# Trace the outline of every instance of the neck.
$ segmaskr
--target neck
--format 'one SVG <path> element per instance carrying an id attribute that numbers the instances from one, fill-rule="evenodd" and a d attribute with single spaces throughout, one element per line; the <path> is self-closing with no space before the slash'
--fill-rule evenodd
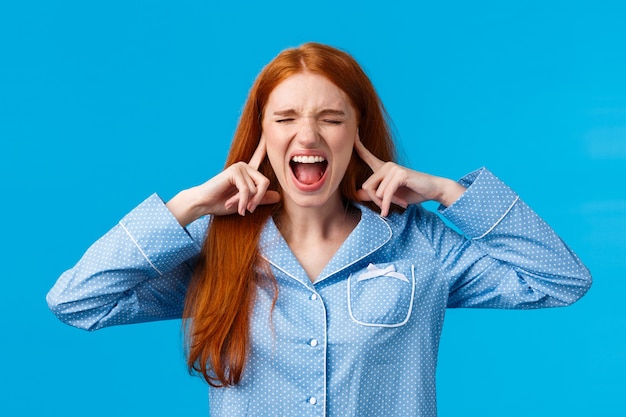
<path id="1" fill-rule="evenodd" d="M 277 224 L 282 235 L 289 244 L 296 241 L 321 242 L 339 238 L 343 240 L 352 230 L 358 221 L 358 215 L 350 205 L 344 205 L 339 196 L 321 207 L 303 207 L 285 202 L 283 209 L 277 216 Z"/>
<path id="2" fill-rule="evenodd" d="M 352 206 L 344 207 L 341 198 L 337 196 L 322 206 L 316 207 L 304 207 L 285 201 L 283 209 L 275 218 L 277 226 L 286 242 L 313 283 L 355 227 L 359 221 L 360 212 Z"/>

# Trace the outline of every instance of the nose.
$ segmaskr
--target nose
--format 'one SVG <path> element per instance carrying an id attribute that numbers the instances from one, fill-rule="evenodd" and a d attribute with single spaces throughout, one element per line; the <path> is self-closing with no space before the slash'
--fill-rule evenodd
<path id="1" fill-rule="evenodd" d="M 317 122 L 314 117 L 303 117 L 296 133 L 296 140 L 304 147 L 311 147 L 315 145 L 319 142 L 320 138 L 320 133 L 318 127 Z"/>

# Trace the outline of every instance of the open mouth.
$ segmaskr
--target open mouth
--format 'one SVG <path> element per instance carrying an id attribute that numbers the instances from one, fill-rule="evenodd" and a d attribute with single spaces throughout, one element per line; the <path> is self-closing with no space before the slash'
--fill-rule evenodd
<path id="1" fill-rule="evenodd" d="M 294 156 L 290 162 L 290 166 L 294 175 L 298 182 L 308 185 L 314 184 L 320 181 L 325 174 L 328 164 L 325 158 L 321 156 Z"/>

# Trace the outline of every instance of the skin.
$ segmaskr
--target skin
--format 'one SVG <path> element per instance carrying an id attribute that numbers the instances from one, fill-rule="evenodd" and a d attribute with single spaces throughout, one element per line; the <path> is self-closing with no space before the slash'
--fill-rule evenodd
<path id="1" fill-rule="evenodd" d="M 449 207 L 466 189 L 454 181 L 411 170 L 392 162 L 381 161 L 365 148 L 359 138 L 356 112 L 345 93 L 323 76 L 305 72 L 288 77 L 273 90 L 266 104 L 262 122 L 263 134 L 254 155 L 248 163 L 240 162 L 229 167 L 203 184 L 181 191 L 166 204 L 181 225 L 185 226 L 203 215 L 221 215 L 252 212 L 261 204 L 274 204 L 283 199 L 283 209 L 277 216 L 277 227 L 313 282 L 360 220 L 359 210 L 345 210 L 338 188 L 354 151 L 374 172 L 358 192 L 360 201 L 372 201 L 380 207 L 382 216 L 387 216 L 392 202 L 403 207 L 432 200 Z M 328 163 L 323 180 L 313 187 L 302 186 L 293 176 L 289 161 L 296 155 L 323 156 Z M 281 186 L 282 196 L 276 191 L 268 190 L 269 182 L 257 169 L 267 156 Z"/>
<path id="2" fill-rule="evenodd" d="M 262 125 L 268 157 L 283 191 L 283 204 L 289 216 L 319 216 L 320 211 L 325 211 L 332 215 L 343 210 L 342 200 L 338 188 L 352 156 L 355 135 L 358 129 L 356 112 L 345 93 L 323 76 L 305 72 L 291 76 L 278 85 L 271 93 L 265 107 Z M 293 174 L 290 164 L 292 156 L 322 156 L 329 162 L 320 188 L 315 190 L 303 189 Z"/>

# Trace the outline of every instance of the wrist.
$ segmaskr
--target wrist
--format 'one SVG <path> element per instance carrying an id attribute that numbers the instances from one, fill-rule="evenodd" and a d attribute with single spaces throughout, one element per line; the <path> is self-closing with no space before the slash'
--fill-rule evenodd
<path id="1" fill-rule="evenodd" d="M 467 189 L 455 181 L 445 178 L 440 178 L 440 183 L 438 187 L 438 195 L 434 200 L 446 207 L 448 207 L 456 202 Z"/>
<path id="2" fill-rule="evenodd" d="M 182 190 L 166 203 L 166 206 L 179 223 L 180 225 L 184 227 L 202 216 L 201 208 L 197 200 L 196 195 L 191 187 L 191 189 Z"/>

